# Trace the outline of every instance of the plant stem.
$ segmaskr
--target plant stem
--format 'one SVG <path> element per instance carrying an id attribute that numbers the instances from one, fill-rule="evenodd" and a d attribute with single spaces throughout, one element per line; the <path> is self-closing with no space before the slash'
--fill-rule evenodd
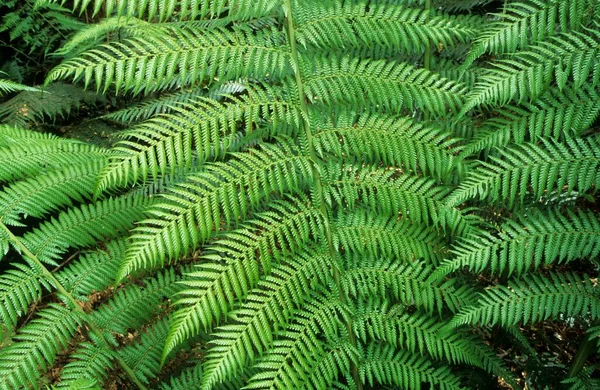
<path id="1" fill-rule="evenodd" d="M 430 70 L 431 66 L 431 49 L 432 43 L 430 39 L 428 39 L 427 44 L 425 48 L 424 59 L 424 67 L 426 70 Z M 427 18 L 429 19 L 431 11 L 432 5 L 432 0 L 426 0 L 425 5 L 425 9 L 427 14 Z M 424 121 L 428 121 L 430 117 L 428 111 L 424 110 Z"/>
<path id="2" fill-rule="evenodd" d="M 75 298 L 64 287 L 53 274 L 44 265 L 35 254 L 34 254 L 23 244 L 19 238 L 14 235 L 6 225 L 0 222 L 0 228 L 2 228 L 9 238 L 20 251 L 25 256 L 31 260 L 42 269 L 44 275 L 54 286 L 60 294 L 67 298 L 74 308 L 79 312 L 89 328 L 90 331 L 95 334 L 101 340 L 103 340 L 107 348 L 111 348 L 110 344 L 104 338 L 101 330 L 97 328 Z M 147 388 L 139 381 L 134 372 L 121 357 L 115 354 L 115 359 L 133 383 L 141 390 L 147 390 Z"/>
<path id="3" fill-rule="evenodd" d="M 328 207 L 326 205 L 321 174 L 317 167 L 318 159 L 314 145 L 314 139 L 309 119 L 302 77 L 300 73 L 300 67 L 298 56 L 292 12 L 291 0 L 285 0 L 285 8 L 287 24 L 287 30 L 290 47 L 291 60 L 297 86 L 299 103 L 303 118 L 302 125 L 306 138 L 309 156 L 312 162 L 312 173 L 315 180 L 315 188 L 321 211 L 325 220 L 325 232 L 329 253 L 333 263 L 332 267 L 334 282 L 340 294 L 340 299 L 343 304 L 347 303 L 348 299 L 344 293 L 340 281 L 341 271 L 336 260 L 338 254 L 334 247 Z M 358 390 L 362 390 L 362 383 L 359 378 L 357 365 L 351 361 L 351 371 L 353 378 Z M 356 350 L 356 338 L 354 334 L 352 320 L 348 319 L 345 325 L 352 345 Z"/>

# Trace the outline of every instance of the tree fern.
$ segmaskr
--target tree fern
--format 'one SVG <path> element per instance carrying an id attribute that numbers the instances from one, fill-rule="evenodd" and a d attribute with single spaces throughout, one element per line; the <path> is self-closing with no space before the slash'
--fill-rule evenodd
<path id="1" fill-rule="evenodd" d="M 598 188 L 597 63 L 599 8 L 591 0 L 527 0 L 500 4 L 486 0 L 327 0 L 210 0 L 85 0 L 65 3 L 88 27 L 65 39 L 43 86 L 49 90 L 65 79 L 111 97 L 98 111 L 102 118 L 125 127 L 111 150 L 54 136 L 2 126 L 0 132 L 0 251 L 9 262 L 0 276 L 0 316 L 8 345 L 0 352 L 0 375 L 6 387 L 126 387 L 174 389 L 379 388 L 475 388 L 474 378 L 519 388 L 521 371 L 533 383 L 538 379 L 524 361 L 501 353 L 537 330 L 530 324 L 569 316 L 592 335 L 598 307 L 593 264 L 600 251 L 600 223 L 594 206 Z M 579 354 L 563 343 L 575 356 L 570 376 L 586 379 L 586 346 Z M 496 336 L 504 326 L 515 336 L 507 349 Z M 46 331 L 54 312 L 63 313 L 56 328 Z M 535 370 L 551 370 L 543 357 Z"/>

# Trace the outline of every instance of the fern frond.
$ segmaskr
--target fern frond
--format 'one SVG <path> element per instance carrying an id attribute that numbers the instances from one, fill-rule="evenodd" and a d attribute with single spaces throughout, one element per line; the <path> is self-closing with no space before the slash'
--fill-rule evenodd
<path id="1" fill-rule="evenodd" d="M 593 365 L 588 367 L 583 368 L 576 376 L 564 379 L 561 384 L 569 386 L 567 390 L 583 390 L 596 388 L 600 387 L 600 379 L 593 377 L 594 373 L 598 371 L 599 365 Z"/>
<path id="2" fill-rule="evenodd" d="M 509 275 L 515 272 L 520 275 L 530 270 L 539 268 L 543 264 L 547 265 L 556 262 L 567 262 L 580 258 L 597 256 L 600 252 L 600 222 L 595 214 L 590 212 L 580 211 L 576 213 L 568 211 L 568 218 L 554 211 L 544 212 L 531 211 L 527 214 L 514 220 L 506 220 L 499 228 L 499 237 L 477 235 L 473 235 L 461 240 L 454 246 L 453 251 L 455 258 L 448 260 L 433 273 L 431 280 L 439 280 L 450 273 L 465 266 L 473 272 L 480 272 L 489 267 L 492 273 L 497 274 L 507 271 Z"/>
<path id="3" fill-rule="evenodd" d="M 41 92 L 38 88 L 28 86 L 8 80 L 0 79 L 0 96 L 12 92 L 18 91 L 22 91 Z"/>
<path id="4" fill-rule="evenodd" d="M 273 192 L 282 194 L 296 192 L 312 179 L 312 165 L 306 157 L 298 155 L 294 147 L 281 143 L 277 148 L 267 145 L 250 153 L 237 153 L 226 163 L 216 163 L 208 165 L 205 172 L 190 175 L 187 182 L 171 188 L 170 193 L 163 195 L 160 201 L 148 209 L 145 219 L 133 230 L 132 243 L 116 278 L 118 282 L 134 270 L 164 264 L 165 260 L 175 260 L 212 236 L 214 231 L 220 230 L 221 224 L 230 225 L 246 214 L 248 209 Z"/>
<path id="5" fill-rule="evenodd" d="M 11 264 L 14 268 L 6 270 L 0 276 L 0 322 L 10 331 L 17 325 L 17 321 L 19 317 L 27 312 L 30 304 L 41 298 L 42 290 L 42 286 L 51 291 L 50 286 L 43 273 L 43 270 L 33 262 L 26 264 L 17 263 Z"/>
<path id="6" fill-rule="evenodd" d="M 316 295 L 312 301 L 308 302 L 299 310 L 295 314 L 292 322 L 283 329 L 278 331 L 277 338 L 273 340 L 272 345 L 258 361 L 254 366 L 259 371 L 249 379 L 245 388 L 252 389 L 301 388 L 309 379 L 306 370 L 309 366 L 309 362 L 314 351 L 320 353 L 325 349 L 319 335 L 333 335 L 344 326 L 342 320 L 344 316 L 342 305 L 339 301 L 339 297 L 334 294 L 326 294 L 322 296 Z"/>
<path id="7" fill-rule="evenodd" d="M 204 378 L 202 387 L 206 389 L 235 375 L 245 365 L 252 362 L 272 345 L 274 336 L 278 331 L 269 324 L 287 322 L 294 310 L 307 300 L 318 285 L 326 285 L 331 277 L 330 270 L 332 260 L 329 256 L 313 251 L 308 251 L 301 254 L 297 254 L 286 263 L 273 268 L 272 273 L 258 284 L 238 310 L 234 311 L 228 315 L 235 322 L 217 328 L 206 358 Z"/>
<path id="8" fill-rule="evenodd" d="M 201 0 L 195 1 L 189 0 L 162 2 L 152 2 L 141 0 L 129 1 L 121 0 L 87 0 L 75 0 L 72 5 L 72 9 L 82 14 L 89 6 L 93 6 L 93 16 L 95 16 L 102 10 L 106 16 L 126 17 L 137 17 L 147 21 L 154 21 L 163 22 L 171 20 L 184 20 L 214 18 L 225 16 L 229 19 L 246 20 L 271 14 L 281 4 L 276 0 Z M 38 0 L 38 2 L 49 1 L 64 4 L 65 0 Z"/>
<path id="9" fill-rule="evenodd" d="M 358 209 L 351 213 L 340 214 L 333 223 L 333 244 L 341 250 L 347 251 L 374 258 L 391 258 L 407 263 L 423 260 L 431 264 L 436 264 L 441 260 L 443 253 L 442 237 L 436 232 L 424 225 L 413 223 L 405 219 L 398 220 L 396 216 L 389 218 L 383 217 L 365 210 Z"/>
<path id="10" fill-rule="evenodd" d="M 588 86 L 576 89 L 568 88 L 559 89 L 553 88 L 532 103 L 519 106 L 508 106 L 497 110 L 500 116 L 489 119 L 481 125 L 481 130 L 475 135 L 473 140 L 461 151 L 462 156 L 472 155 L 486 149 L 505 146 L 511 143 L 522 144 L 525 140 L 535 142 L 542 138 L 564 139 L 566 135 L 578 136 L 594 123 L 600 113 L 600 96 L 596 90 Z"/>
<path id="11" fill-rule="evenodd" d="M 315 115 L 311 122 L 315 128 L 315 148 L 318 154 L 324 159 L 328 156 L 333 155 L 341 159 L 353 156 L 368 163 L 375 163 L 382 162 L 388 165 L 400 165 L 404 167 L 405 171 L 417 174 L 422 172 L 439 179 L 446 176 L 454 167 L 460 163 L 455 154 L 458 150 L 458 140 L 454 139 L 450 133 L 435 127 L 424 126 L 406 117 L 389 116 L 382 114 L 362 115 L 358 117 L 345 112 L 341 112 L 332 120 L 324 120 L 326 115 Z"/>
<path id="12" fill-rule="evenodd" d="M 447 366 L 435 366 L 427 358 L 405 351 L 398 351 L 389 344 L 377 343 L 369 343 L 361 353 L 362 357 L 358 368 L 361 381 L 369 386 L 386 385 L 394 385 L 406 389 L 421 389 L 423 383 L 429 383 L 440 389 L 461 389 L 459 380 L 450 370 Z"/>
<path id="13" fill-rule="evenodd" d="M 71 78 L 75 80 L 82 80 L 86 87 L 93 83 L 98 91 L 106 92 L 112 86 L 117 93 L 128 92 L 135 94 L 159 91 L 168 88 L 193 85 L 215 78 L 222 80 L 233 80 L 242 77 L 256 77 L 267 74 L 277 77 L 289 73 L 288 52 L 283 34 L 275 30 L 267 31 L 262 34 L 245 32 L 244 30 L 208 29 L 201 31 L 197 29 L 181 27 L 167 33 L 148 34 L 143 37 L 134 37 L 101 45 L 63 63 L 53 69 L 46 78 L 46 84 L 59 79 Z"/>
<path id="14" fill-rule="evenodd" d="M 487 289 L 480 295 L 480 300 L 469 307 L 464 308 L 454 316 L 449 325 L 452 328 L 466 324 L 492 326 L 499 323 L 503 327 L 515 325 L 520 323 L 525 324 L 543 321 L 549 318 L 558 318 L 559 314 L 566 316 L 588 316 L 596 320 L 600 315 L 600 297 L 597 286 L 585 276 L 582 277 L 571 273 L 552 273 L 547 276 L 529 275 L 524 278 L 509 283 L 508 287 L 498 285 Z"/>
<path id="15" fill-rule="evenodd" d="M 60 380 L 57 384 L 58 389 L 66 388 L 70 390 L 78 385 L 76 384 L 83 379 L 94 381 L 96 385 L 101 386 L 108 376 L 108 370 L 113 368 L 114 353 L 109 349 L 104 346 L 104 342 L 83 342 L 79 344 L 77 348 L 69 357 L 69 361 L 64 367 L 60 375 Z M 93 337 L 91 333 L 89 336 Z"/>
<path id="16" fill-rule="evenodd" d="M 436 184 L 433 180 L 416 176 L 404 175 L 392 169 L 384 169 L 368 166 L 357 168 L 353 165 L 346 165 L 331 163 L 325 167 L 324 183 L 325 199 L 327 203 L 345 207 L 353 208 L 360 202 L 384 215 L 397 216 L 415 223 L 421 223 L 426 226 L 447 227 L 453 230 L 461 230 L 465 227 L 460 212 L 446 205 L 444 199 L 448 189 Z"/>
<path id="17" fill-rule="evenodd" d="M 586 0 L 554 0 L 548 1 L 536 0 L 513 1 L 506 4 L 503 13 L 497 14 L 497 19 L 484 28 L 475 40 L 469 53 L 462 65 L 464 70 L 483 54 L 487 53 L 495 55 L 512 52 L 524 47 L 531 43 L 542 40 L 559 32 L 565 32 L 577 29 L 585 16 L 590 2 Z"/>
<path id="18" fill-rule="evenodd" d="M 172 107 L 173 113 L 151 119 L 121 134 L 123 141 L 118 142 L 114 149 L 117 153 L 103 174 L 98 187 L 99 191 L 116 186 L 124 186 L 141 179 L 146 180 L 149 176 L 156 180 L 159 173 L 164 175 L 178 167 L 190 167 L 194 158 L 202 162 L 214 156 L 223 155 L 228 149 L 240 127 L 247 133 L 252 132 L 256 126 L 264 120 L 274 126 L 279 123 L 293 124 L 299 127 L 301 119 L 295 104 L 286 99 L 287 91 L 269 87 L 249 89 L 247 95 L 238 98 L 231 96 L 229 102 L 221 103 L 213 99 L 205 98 L 183 104 L 179 107 Z"/>
<path id="19" fill-rule="evenodd" d="M 374 260 L 369 260 L 360 255 L 352 256 L 348 254 L 344 256 L 345 271 L 341 277 L 340 284 L 342 290 L 348 297 L 359 298 L 385 297 L 392 296 L 406 305 L 421 308 L 430 313 L 437 311 L 440 315 L 446 307 L 452 312 L 456 312 L 459 308 L 472 301 L 474 293 L 470 288 L 455 286 L 455 281 L 447 281 L 439 285 L 433 284 L 427 278 L 432 272 L 432 268 L 421 263 L 403 264 L 393 260 L 382 259 Z"/>
<path id="20" fill-rule="evenodd" d="M 23 386 L 36 387 L 36 381 L 41 376 L 39 370 L 45 370 L 51 366 L 59 352 L 66 348 L 71 338 L 75 334 L 80 322 L 79 314 L 57 304 L 50 303 L 48 307 L 37 312 L 38 316 L 19 331 L 17 335 L 13 337 L 13 343 L 0 351 L 0 389 L 5 390 L 17 389 Z"/>
<path id="21" fill-rule="evenodd" d="M 49 264 L 54 264 L 68 248 L 80 248 L 94 244 L 98 240 L 103 240 L 115 238 L 132 228 L 134 222 L 142 218 L 144 209 L 150 204 L 150 200 L 143 197 L 129 196 L 123 196 L 115 198 L 111 198 L 91 204 L 85 204 L 77 208 L 73 208 L 63 212 L 24 235 L 22 241 L 38 259 Z"/>
<path id="22" fill-rule="evenodd" d="M 492 163 L 481 162 L 447 199 L 448 206 L 456 206 L 472 198 L 486 199 L 492 202 L 505 202 L 510 207 L 516 203 L 522 203 L 527 196 L 536 201 L 554 191 L 569 193 L 574 190 L 584 192 L 592 188 L 600 188 L 600 137 L 567 139 L 564 143 L 541 139 L 542 145 L 530 143 L 511 146 L 499 150 L 500 157 L 490 157 Z"/>
<path id="23" fill-rule="evenodd" d="M 358 48 L 380 46 L 393 52 L 420 53 L 433 42 L 445 46 L 452 46 L 457 42 L 464 42 L 475 36 L 476 30 L 465 23 L 460 23 L 460 19 L 452 16 L 433 13 L 428 10 L 407 8 L 401 5 L 391 4 L 358 4 L 348 1 L 336 1 L 320 2 L 303 1 L 293 19 L 298 25 L 296 29 L 298 42 L 305 46 L 312 44 L 321 49 L 336 49 L 342 47 L 351 47 Z"/>
<path id="24" fill-rule="evenodd" d="M 4 147 L 0 147 L 0 181 L 10 181 L 16 178 L 23 179 L 27 177 L 34 176 L 38 174 L 45 169 L 61 169 L 65 167 L 77 164 L 82 164 L 88 161 L 92 158 L 101 158 L 106 156 L 106 150 L 93 145 L 88 144 L 73 140 L 53 138 L 33 138 L 22 143 L 12 143 Z"/>
<path id="25" fill-rule="evenodd" d="M 44 142 L 44 140 L 56 140 L 60 138 L 50 133 L 39 132 L 27 129 L 0 124 L 0 147 L 3 148 L 15 145 L 24 142 L 31 143 L 40 142 Z"/>
<path id="26" fill-rule="evenodd" d="M 430 356 L 437 360 L 458 364 L 464 363 L 484 369 L 509 381 L 512 376 L 500 358 L 497 357 L 493 350 L 477 337 L 461 331 L 453 332 L 440 332 L 448 324 L 436 318 L 427 316 L 417 313 L 411 314 L 403 313 L 403 310 L 393 307 L 389 309 L 378 305 L 374 307 L 367 307 L 359 312 L 354 323 L 357 335 L 361 341 L 367 345 L 375 340 L 383 341 L 394 347 L 406 350 L 413 354 L 417 353 L 425 357 Z"/>
<path id="27" fill-rule="evenodd" d="M 95 291 L 103 291 L 114 283 L 114 275 L 117 273 L 120 262 L 126 250 L 127 241 L 123 239 L 110 241 L 105 243 L 105 249 L 101 249 L 83 254 L 73 261 L 65 268 L 56 273 L 55 276 L 66 290 L 80 300 Z"/>
<path id="28" fill-rule="evenodd" d="M 127 329 L 132 328 L 138 328 L 164 309 L 161 304 L 163 300 L 177 293 L 180 288 L 177 282 L 180 280 L 180 276 L 177 275 L 172 267 L 159 273 L 153 277 L 147 278 L 142 286 L 131 284 L 125 289 L 121 290 L 107 303 L 90 314 L 90 318 L 97 326 L 103 330 L 119 334 L 127 334 Z"/>
<path id="29" fill-rule="evenodd" d="M 55 170 L 43 175 L 38 175 L 16 182 L 3 188 L 0 194 L 0 221 L 6 225 L 22 226 L 21 215 L 25 218 L 29 216 L 40 217 L 44 214 L 63 206 L 71 206 L 74 202 L 82 202 L 91 198 L 96 181 L 96 177 L 106 164 L 107 160 L 105 156 L 91 156 L 87 161 L 77 165 L 70 165 L 60 170 Z"/>
<path id="30" fill-rule="evenodd" d="M 457 112 L 463 103 L 465 90 L 462 84 L 442 78 L 438 75 L 422 68 L 416 68 L 406 63 L 398 63 L 380 60 L 363 60 L 356 58 L 345 57 L 341 58 L 332 56 L 327 58 L 320 57 L 303 60 L 301 70 L 306 79 L 306 93 L 311 102 L 329 105 L 344 104 L 378 107 L 397 113 L 406 110 L 422 109 L 431 113 Z"/>
<path id="31" fill-rule="evenodd" d="M 138 341 L 123 348 L 118 352 L 140 380 L 144 383 L 149 383 L 150 379 L 154 378 L 160 371 L 162 350 L 169 330 L 168 320 L 166 317 L 149 326 L 142 334 Z"/>
<path id="32" fill-rule="evenodd" d="M 591 87 L 596 86 L 600 81 L 600 70 L 598 64 L 600 60 L 600 31 L 587 29 L 585 34 L 575 32 L 559 35 L 548 40 L 527 48 L 527 50 L 516 54 L 507 59 L 497 61 L 491 64 L 493 68 L 482 74 L 476 84 L 473 94 L 469 96 L 461 111 L 462 115 L 475 107 L 487 104 L 495 104 L 504 105 L 511 101 L 515 100 L 519 103 L 528 99 L 532 100 L 537 98 L 549 88 L 551 82 L 555 82 L 559 89 L 563 89 L 569 80 L 573 80 L 573 88 L 577 89 L 589 81 Z"/>
<path id="33" fill-rule="evenodd" d="M 162 383 L 160 386 L 160 390 L 190 390 L 197 389 L 200 387 L 202 379 L 202 369 L 200 364 L 196 364 L 193 368 L 184 370 L 179 376 L 175 377 L 171 377 L 169 383 Z"/>
<path id="34" fill-rule="evenodd" d="M 323 217 L 317 209 L 308 206 L 301 201 L 272 202 L 269 211 L 258 214 L 256 218 L 245 223 L 244 229 L 235 230 L 224 235 L 206 248 L 206 254 L 200 258 L 205 261 L 197 265 L 195 270 L 185 275 L 181 283 L 187 287 L 178 294 L 179 299 L 175 303 L 181 307 L 172 316 L 170 333 L 166 343 L 167 351 L 191 336 L 207 330 L 225 314 L 229 312 L 237 302 L 246 298 L 249 291 L 257 285 L 262 273 L 269 275 L 274 263 L 281 263 L 288 255 L 295 253 L 310 241 L 324 234 Z"/>

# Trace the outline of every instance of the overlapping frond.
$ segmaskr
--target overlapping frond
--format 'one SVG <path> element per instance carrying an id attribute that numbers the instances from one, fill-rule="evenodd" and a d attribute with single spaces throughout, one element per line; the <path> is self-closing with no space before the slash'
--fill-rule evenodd
<path id="1" fill-rule="evenodd" d="M 528 47 L 526 51 L 517 53 L 507 59 L 497 60 L 491 64 L 492 68 L 485 71 L 477 81 L 474 91 L 469 96 L 460 112 L 465 113 L 475 107 L 487 104 L 504 105 L 511 101 L 521 102 L 538 98 L 554 82 L 561 90 L 571 79 L 574 88 L 578 88 L 587 82 L 592 88 L 600 82 L 600 70 L 598 64 L 600 60 L 600 31 L 586 28 L 586 33 L 571 32 L 567 34 L 559 35 L 548 40 Z"/>
<path id="2" fill-rule="evenodd" d="M 99 158 L 106 156 L 107 151 L 99 147 L 74 140 L 68 139 L 48 138 L 36 137 L 23 142 L 12 142 L 4 147 L 0 147 L 0 181 L 7 181 L 17 179 L 22 179 L 39 174 L 45 169 L 58 169 L 72 165 L 85 163 L 95 156 Z"/>
<path id="3" fill-rule="evenodd" d="M 38 92 L 41 91 L 37 88 L 28 86 L 8 80 L 4 79 L 0 79 L 0 96 L 11 92 L 20 91 L 25 91 Z"/>
<path id="4" fill-rule="evenodd" d="M 525 141 L 535 142 L 541 138 L 564 139 L 566 135 L 577 136 L 590 127 L 598 117 L 600 113 L 600 96 L 596 90 L 588 86 L 583 86 L 577 89 L 569 88 L 552 88 L 533 103 L 516 106 L 508 106 L 497 110 L 499 116 L 491 118 L 484 122 L 469 144 L 460 151 L 464 155 L 471 155 L 481 151 L 505 146 L 511 143 L 519 144 Z"/>
<path id="5" fill-rule="evenodd" d="M 558 318 L 559 314 L 566 316 L 585 316 L 596 320 L 600 315 L 600 294 L 595 282 L 586 277 L 582 277 L 571 273 L 552 273 L 547 276 L 529 275 L 526 279 L 516 280 L 509 283 L 508 287 L 498 285 L 485 290 L 481 295 L 479 301 L 468 307 L 463 308 L 451 321 L 449 327 L 455 327 L 466 324 L 483 325 L 492 325 L 499 324 L 504 327 L 520 324 L 525 324 L 537 322 L 552 318 Z"/>
<path id="6" fill-rule="evenodd" d="M 555 191 L 568 193 L 574 190 L 584 192 L 594 188 L 600 188 L 600 140 L 597 136 L 587 138 L 566 138 L 564 143 L 540 138 L 541 144 L 527 143 L 511 146 L 498 150 L 500 157 L 490 157 L 491 163 L 481 162 L 477 168 L 471 171 L 459 186 L 447 199 L 448 206 L 455 206 L 473 198 L 484 199 L 494 202 L 504 202 L 510 206 L 524 201 L 527 196 L 535 202 Z"/>
<path id="7" fill-rule="evenodd" d="M 360 378 L 363 382 L 373 386 L 377 384 L 382 385 L 394 385 L 406 389 L 412 389 L 417 390 L 422 388 L 423 383 L 429 383 L 440 389 L 461 389 L 459 378 L 455 376 L 447 366 L 436 366 L 429 360 L 421 356 L 405 351 L 399 351 L 390 344 L 380 343 L 370 343 L 361 351 L 362 358 L 358 367 Z"/>
<path id="8" fill-rule="evenodd" d="M 306 75 L 306 92 L 311 102 L 328 105 L 347 104 L 362 106 L 382 107 L 389 111 L 398 113 L 404 110 L 420 109 L 433 113 L 457 112 L 463 103 L 465 90 L 461 83 L 448 80 L 423 68 L 417 68 L 408 64 L 381 60 L 363 60 L 358 58 L 329 56 L 325 58 L 320 57 L 302 60 L 302 73 Z"/>
<path id="9" fill-rule="evenodd" d="M 165 317 L 152 324 L 144 331 L 136 342 L 125 347 L 118 352 L 132 369 L 140 380 L 145 383 L 149 383 L 150 379 L 155 377 L 160 371 L 162 350 L 169 330 L 168 319 Z"/>
<path id="10" fill-rule="evenodd" d="M 201 257 L 202 262 L 197 265 L 193 272 L 187 273 L 181 283 L 188 287 L 179 292 L 176 304 L 180 307 L 173 315 L 171 322 L 171 330 L 166 343 L 166 354 L 174 347 L 190 337 L 210 328 L 214 322 L 218 323 L 220 318 L 229 312 L 240 300 L 245 299 L 249 291 L 257 285 L 261 276 L 270 274 L 273 265 L 281 262 L 290 254 L 295 253 L 311 240 L 316 240 L 324 234 L 323 218 L 320 211 L 306 204 L 304 201 L 273 202 L 269 210 L 246 222 L 244 228 L 228 232 L 206 248 L 206 255 Z"/>
<path id="11" fill-rule="evenodd" d="M 590 0 L 553 0 L 549 1 L 537 0 L 524 0 L 511 2 L 505 5 L 503 13 L 497 14 L 498 19 L 489 24 L 486 28 L 482 29 L 479 35 L 474 41 L 470 51 L 461 67 L 466 68 L 484 53 L 494 54 L 495 55 L 512 52 L 524 47 L 531 43 L 542 40 L 559 32 L 567 32 L 578 28 L 583 19 L 590 4 Z"/>
<path id="12" fill-rule="evenodd" d="M 315 148 L 318 154 L 322 157 L 333 155 L 341 159 L 351 156 L 368 163 L 375 163 L 382 162 L 388 165 L 398 165 L 403 167 L 405 171 L 417 174 L 421 172 L 439 179 L 448 175 L 456 165 L 461 164 L 454 154 L 458 151 L 458 140 L 453 138 L 452 134 L 439 128 L 427 126 L 417 123 L 408 117 L 389 116 L 379 113 L 366 114 L 358 116 L 342 111 L 333 119 L 317 114 L 312 122 L 316 130 L 315 135 Z"/>
<path id="13" fill-rule="evenodd" d="M 241 29 L 230 31 L 223 29 L 206 29 L 186 28 L 182 26 L 168 31 L 159 31 L 155 34 L 148 33 L 143 37 L 134 37 L 101 45 L 64 62 L 52 70 L 46 79 L 46 83 L 56 80 L 70 78 L 83 81 L 86 86 L 95 84 L 97 90 L 105 92 L 111 87 L 118 92 L 146 93 L 177 87 L 194 85 L 215 78 L 222 80 L 230 80 L 267 74 L 277 77 L 289 73 L 288 53 L 283 35 L 277 31 L 267 31 L 263 34 L 249 33 Z"/>
<path id="14" fill-rule="evenodd" d="M 0 277 L 0 324 L 5 327 L 9 331 L 15 327 L 20 316 L 27 313 L 30 304 L 41 298 L 42 290 L 42 286 L 49 290 L 50 286 L 46 280 L 42 269 L 34 263 L 25 264 L 15 263 L 12 269 L 5 270 Z"/>
<path id="15" fill-rule="evenodd" d="M 515 272 L 520 275 L 528 271 L 539 268 L 543 264 L 551 264 L 555 262 L 566 262 L 590 256 L 597 256 L 600 252 L 600 221 L 594 213 L 580 211 L 576 213 L 568 211 L 566 216 L 554 211 L 542 212 L 532 210 L 519 218 L 505 221 L 499 228 L 498 237 L 477 235 L 468 236 L 455 245 L 453 249 L 455 257 L 447 261 L 433 273 L 431 280 L 437 280 L 460 268 L 465 267 L 474 272 L 480 272 L 489 268 L 495 275 L 507 271 L 509 275 Z"/>
<path id="16" fill-rule="evenodd" d="M 151 200 L 146 198 L 133 196 L 121 196 L 83 205 L 60 213 L 57 217 L 43 223 L 23 236 L 22 241 L 40 261 L 52 264 L 69 248 L 80 248 L 94 244 L 98 240 L 115 238 L 132 228 L 134 222 L 142 218 L 144 209 L 150 204 Z"/>
<path id="17" fill-rule="evenodd" d="M 287 322 L 295 309 L 310 298 L 312 292 L 320 285 L 325 285 L 331 280 L 330 269 L 332 261 L 329 255 L 310 250 L 301 254 L 297 254 L 286 263 L 273 268 L 271 274 L 263 279 L 239 308 L 228 315 L 234 321 L 217 328 L 206 358 L 202 388 L 206 389 L 233 376 L 244 366 L 251 363 L 272 345 L 274 336 L 278 331 L 269 324 Z"/>
<path id="18" fill-rule="evenodd" d="M 97 176 L 107 162 L 106 156 L 99 156 L 92 156 L 80 164 L 67 166 L 61 169 L 54 170 L 44 175 L 39 174 L 17 182 L 3 188 L 0 194 L 0 221 L 6 225 L 22 226 L 21 218 L 30 216 L 38 218 L 45 214 L 60 207 L 73 205 L 73 202 L 81 202 L 91 199 Z"/>
<path id="19" fill-rule="evenodd" d="M 296 192 L 312 179 L 312 167 L 309 160 L 288 144 L 283 143 L 278 147 L 265 146 L 250 153 L 237 153 L 226 163 L 216 163 L 208 165 L 205 172 L 190 175 L 187 182 L 175 186 L 146 212 L 146 218 L 133 230 L 132 243 L 116 279 L 120 280 L 136 269 L 151 267 L 168 261 L 175 260 L 209 238 L 224 225 L 236 224 L 239 218 L 245 216 L 249 208 L 274 192 L 281 194 Z"/>
<path id="20" fill-rule="evenodd" d="M 322 2 L 314 1 L 303 1 L 295 18 L 297 25 L 298 41 L 305 46 L 312 44 L 323 49 L 333 49 L 341 47 L 351 47 L 358 48 L 380 46 L 389 50 L 390 54 L 400 52 L 411 53 L 421 53 L 435 41 L 435 45 L 452 46 L 457 42 L 464 42 L 476 35 L 476 31 L 472 24 L 466 23 L 466 19 L 436 13 L 423 9 L 407 8 L 403 5 L 389 4 L 370 4 L 339 0 Z"/>
<path id="21" fill-rule="evenodd" d="M 330 204 L 337 204 L 341 207 L 355 207 L 358 203 L 362 203 L 372 209 L 389 216 L 397 215 L 404 219 L 427 226 L 446 228 L 453 230 L 461 230 L 465 228 L 462 216 L 458 210 L 448 206 L 444 201 L 448 190 L 431 179 L 408 175 L 404 175 L 395 169 L 382 169 L 369 166 L 365 166 L 358 168 L 354 165 L 332 164 L 325 165 L 325 200 Z"/>
<path id="22" fill-rule="evenodd" d="M 287 99 L 288 91 L 266 86 L 249 89 L 247 95 L 239 97 L 230 96 L 230 101 L 222 103 L 210 98 L 202 98 L 184 103 L 177 107 L 172 107 L 173 112 L 149 120 L 121 134 L 122 141 L 118 142 L 114 149 L 117 153 L 103 173 L 97 189 L 102 190 L 116 186 L 122 186 L 152 177 L 155 181 L 160 174 L 172 173 L 177 167 L 190 167 L 194 161 L 202 161 L 222 155 L 230 148 L 239 129 L 248 134 L 265 121 L 268 126 L 275 126 L 281 123 L 299 126 L 301 118 L 295 103 Z"/>
<path id="23" fill-rule="evenodd" d="M 274 339 L 272 345 L 253 367 L 259 371 L 248 380 L 246 388 L 253 389 L 296 388 L 303 386 L 308 380 L 307 370 L 314 351 L 322 351 L 324 347 L 320 335 L 330 336 L 336 333 L 343 327 L 344 311 L 338 296 L 334 294 L 325 295 L 317 295 L 296 312 L 294 317 L 288 326 L 278 331 L 278 337 Z"/>
<path id="24" fill-rule="evenodd" d="M 395 307 L 387 308 L 378 304 L 374 306 L 361 308 L 354 324 L 358 336 L 366 345 L 374 340 L 383 341 L 393 346 L 427 357 L 456 364 L 466 363 L 483 369 L 503 377 L 508 381 L 512 376 L 507 369 L 501 359 L 497 357 L 492 349 L 485 345 L 481 339 L 466 332 L 440 332 L 448 323 L 437 318 L 417 313 L 413 314 L 407 314 L 400 308 Z"/>
<path id="25" fill-rule="evenodd" d="M 0 389 L 9 390 L 20 388 L 24 386 L 36 387 L 36 381 L 42 374 L 38 371 L 47 369 L 53 362 L 59 352 L 66 348 L 71 338 L 77 330 L 80 320 L 78 313 L 56 304 L 50 303 L 48 307 L 38 312 L 37 317 L 20 330 L 13 338 L 13 343 L 0 351 Z"/>
<path id="26" fill-rule="evenodd" d="M 131 285 L 127 288 L 119 291 L 111 300 L 90 315 L 91 320 L 104 331 L 120 334 L 126 334 L 128 328 L 138 328 L 147 322 L 155 315 L 164 311 L 160 304 L 168 297 L 175 295 L 180 288 L 179 284 L 177 283 L 180 278 L 171 267 L 157 274 L 155 277 L 147 278 L 142 286 L 136 285 Z"/>
<path id="27" fill-rule="evenodd" d="M 114 356 L 112 351 L 105 346 L 103 342 L 81 342 L 73 353 L 69 355 L 69 361 L 61 372 L 60 377 L 60 381 L 57 385 L 57 389 L 71 389 L 76 386 L 82 380 L 88 380 L 98 386 L 102 385 L 104 380 L 108 377 L 108 370 L 112 369 Z"/>

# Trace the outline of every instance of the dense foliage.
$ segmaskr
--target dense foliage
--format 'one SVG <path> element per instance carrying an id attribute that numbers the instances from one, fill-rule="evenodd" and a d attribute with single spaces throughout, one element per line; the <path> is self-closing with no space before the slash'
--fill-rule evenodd
<path id="1" fill-rule="evenodd" d="M 595 192 L 600 185 L 600 140 L 596 123 L 600 109 L 600 4 L 593 0 L 531 0 L 496 2 L 481 0 L 91 0 L 47 1 L 1 3 L 15 8 L 1 20 L 19 52 L 31 51 L 9 65 L 1 79 L 0 138 L 0 254 L 4 256 L 0 278 L 0 389 L 34 388 L 291 389 L 441 388 L 542 387 L 591 388 L 600 386 L 596 371 L 600 346 L 600 294 L 597 286 L 600 222 Z M 35 129 L 57 130 L 49 124 L 83 107 L 124 128 L 112 146 L 84 142 Z M 554 354 L 540 354 L 538 339 L 552 323 L 579 330 L 575 339 L 551 342 L 577 352 L 557 363 Z M 52 65 L 42 86 L 28 87 L 44 67 L 24 62 L 33 53 Z M 29 77 L 12 78 L 8 69 L 27 65 Z"/>

